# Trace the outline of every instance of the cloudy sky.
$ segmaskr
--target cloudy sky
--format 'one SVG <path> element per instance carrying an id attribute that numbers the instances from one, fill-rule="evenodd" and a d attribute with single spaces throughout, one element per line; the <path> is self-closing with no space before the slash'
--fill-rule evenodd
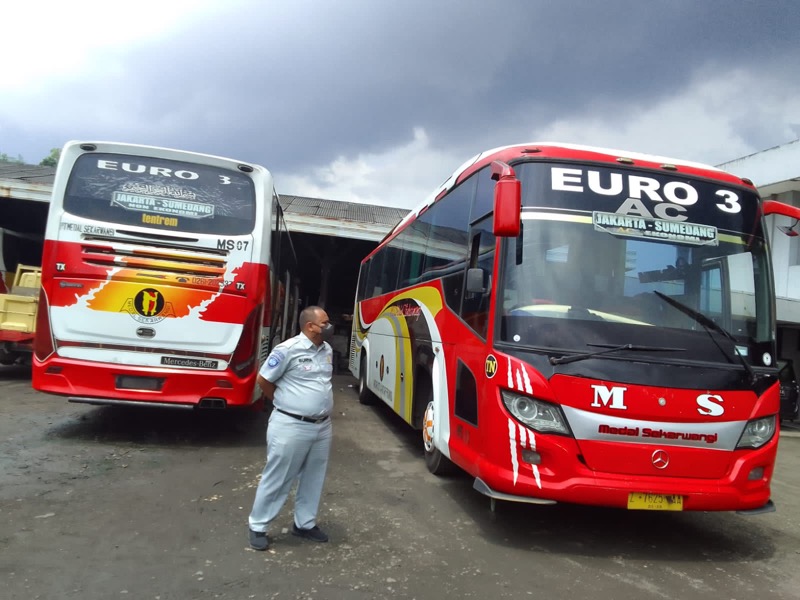
<path id="1" fill-rule="evenodd" d="M 0 152 L 35 164 L 69 139 L 115 140 L 181 148 L 263 164 L 273 172 L 280 193 L 406 207 L 415 206 L 468 157 L 495 146 L 533 141 L 560 141 L 640 151 L 717 164 L 800 138 L 800 3 L 796 0 L 482 0 L 139 0 L 125 3 L 94 0 L 6 2 L 2 9 L 4 58 L 0 86 Z"/>

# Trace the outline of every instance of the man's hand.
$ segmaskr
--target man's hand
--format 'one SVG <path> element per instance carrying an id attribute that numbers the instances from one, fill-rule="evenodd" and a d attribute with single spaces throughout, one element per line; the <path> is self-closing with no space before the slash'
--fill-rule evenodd
<path id="1" fill-rule="evenodd" d="M 259 374 L 257 377 L 257 383 L 262 392 L 264 396 L 268 401 L 272 402 L 274 398 L 274 393 L 276 389 L 276 385 L 269 381 Z"/>

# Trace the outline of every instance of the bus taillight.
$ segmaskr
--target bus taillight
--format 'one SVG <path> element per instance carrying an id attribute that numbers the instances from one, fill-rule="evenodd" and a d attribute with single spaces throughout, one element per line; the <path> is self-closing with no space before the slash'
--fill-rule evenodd
<path id="1" fill-rule="evenodd" d="M 38 360 L 43 361 L 49 357 L 54 351 L 54 343 L 50 326 L 49 311 L 49 304 L 43 287 L 40 291 L 39 301 L 36 318 L 36 327 L 33 346 L 34 354 Z"/>
<path id="2" fill-rule="evenodd" d="M 246 321 L 238 344 L 231 359 L 231 366 L 236 375 L 241 377 L 249 374 L 256 365 L 259 334 L 261 325 L 259 317 L 263 306 L 258 306 L 251 312 Z"/>

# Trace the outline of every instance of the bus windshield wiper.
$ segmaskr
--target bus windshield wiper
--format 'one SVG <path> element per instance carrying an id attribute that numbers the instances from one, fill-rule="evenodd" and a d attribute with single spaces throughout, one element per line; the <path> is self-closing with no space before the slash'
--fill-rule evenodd
<path id="1" fill-rule="evenodd" d="M 734 345 L 734 354 L 742 365 L 750 378 L 751 383 L 755 383 L 758 377 L 752 367 L 738 349 L 738 342 L 733 335 L 706 315 L 675 299 L 659 291 L 654 291 L 653 293 L 675 308 L 693 319 L 705 329 L 714 343 L 728 360 L 730 360 L 728 354 L 714 337 L 711 333 L 711 331 L 717 332 L 726 338 L 732 341 Z"/>
<path id="2" fill-rule="evenodd" d="M 572 355 L 559 357 L 550 357 L 549 361 L 552 365 L 565 364 L 624 350 L 632 351 L 651 352 L 674 351 L 685 351 L 685 348 L 679 348 L 652 346 L 629 344 L 624 345 L 609 347 L 607 349 L 586 353 Z M 600 344 L 586 344 L 590 346 L 605 346 Z"/>

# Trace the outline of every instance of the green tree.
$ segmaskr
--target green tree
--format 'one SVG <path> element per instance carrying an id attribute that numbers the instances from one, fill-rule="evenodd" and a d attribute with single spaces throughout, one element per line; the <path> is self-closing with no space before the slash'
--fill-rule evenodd
<path id="1" fill-rule="evenodd" d="M 53 167 L 57 166 L 60 156 L 61 148 L 52 148 L 49 156 L 43 159 L 39 164 L 41 166 L 46 166 Z"/>
<path id="2" fill-rule="evenodd" d="M 10 157 L 7 153 L 0 153 L 0 162 L 10 163 L 15 164 L 24 164 L 24 161 L 21 155 L 18 155 L 17 158 Z"/>

